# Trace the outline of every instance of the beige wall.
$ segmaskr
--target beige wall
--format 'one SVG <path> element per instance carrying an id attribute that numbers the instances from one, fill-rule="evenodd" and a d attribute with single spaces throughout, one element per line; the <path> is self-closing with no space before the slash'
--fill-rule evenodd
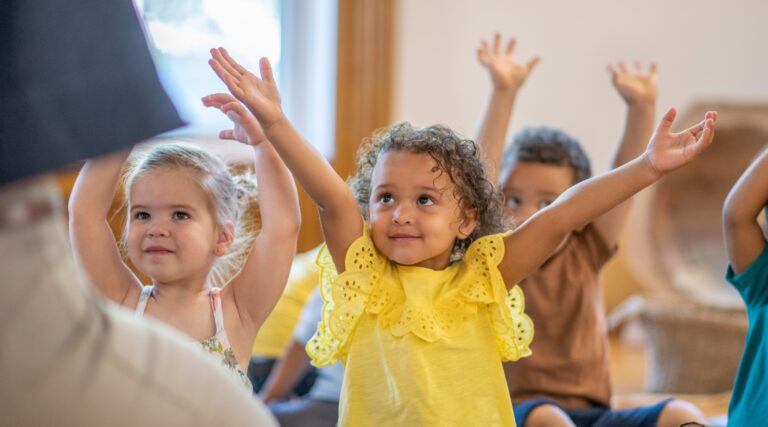
<path id="1" fill-rule="evenodd" d="M 624 106 L 611 86 L 605 68 L 607 63 L 618 60 L 654 60 L 659 64 L 660 84 L 659 111 L 673 104 L 684 110 L 693 100 L 768 100 L 768 59 L 764 44 L 768 39 L 768 3 L 762 0 L 718 1 L 677 0 L 673 1 L 651 0 L 642 2 L 584 0 L 580 1 L 446 0 L 398 0 L 395 19 L 394 80 L 394 121 L 408 120 L 417 124 L 444 123 L 467 135 L 473 135 L 490 86 L 487 77 L 476 61 L 475 50 L 481 38 L 490 37 L 494 30 L 519 38 L 518 51 L 522 60 L 539 53 L 543 60 L 519 96 L 511 131 L 530 125 L 547 124 L 560 127 L 581 139 L 592 159 L 594 171 L 601 172 L 606 169 L 623 124 Z M 608 286 L 607 303 L 611 305 L 635 288 L 620 259 L 609 268 L 606 279 L 612 282 L 626 282 L 627 286 Z"/>

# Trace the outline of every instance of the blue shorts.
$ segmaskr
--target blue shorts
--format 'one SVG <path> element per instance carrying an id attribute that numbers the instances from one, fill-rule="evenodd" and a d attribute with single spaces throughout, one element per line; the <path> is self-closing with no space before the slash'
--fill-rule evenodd
<path id="1" fill-rule="evenodd" d="M 659 416 L 663 408 L 673 399 L 666 399 L 654 405 L 622 410 L 613 410 L 609 407 L 599 406 L 587 409 L 564 409 L 552 399 L 532 399 L 513 406 L 515 419 L 518 427 L 524 427 L 527 416 L 537 407 L 546 404 L 551 404 L 563 410 L 577 427 L 610 427 L 614 426 L 629 427 L 655 427 Z"/>

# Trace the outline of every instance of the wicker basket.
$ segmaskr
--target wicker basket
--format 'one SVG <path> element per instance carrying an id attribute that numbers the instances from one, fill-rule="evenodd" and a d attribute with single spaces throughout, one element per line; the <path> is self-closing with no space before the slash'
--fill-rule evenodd
<path id="1" fill-rule="evenodd" d="M 646 334 L 649 358 L 649 375 L 646 382 L 646 391 L 666 393 L 716 393 L 731 390 L 743 350 L 748 323 L 744 312 L 711 308 L 689 304 L 660 303 L 647 307 L 640 315 L 640 321 Z"/>

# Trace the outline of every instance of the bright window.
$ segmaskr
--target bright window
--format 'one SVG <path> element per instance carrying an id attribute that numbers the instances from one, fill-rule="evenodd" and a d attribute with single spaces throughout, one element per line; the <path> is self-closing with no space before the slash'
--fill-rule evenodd
<path id="1" fill-rule="evenodd" d="M 226 92 L 226 88 L 215 75 L 207 63 L 210 56 L 209 49 L 218 46 L 226 47 L 233 57 L 249 69 L 258 73 L 258 61 L 261 56 L 268 57 L 278 72 L 281 53 L 280 22 L 276 0 L 136 0 L 137 7 L 144 18 L 150 44 L 162 82 L 188 126 L 177 131 L 182 134 L 215 134 L 229 123 L 226 117 L 214 110 L 202 106 L 200 98 L 211 93 Z"/>
<path id="2" fill-rule="evenodd" d="M 272 62 L 283 100 L 283 109 L 288 117 L 305 137 L 329 157 L 333 154 L 335 120 L 336 0 L 134 0 L 144 19 L 152 52 L 162 81 L 182 117 L 189 125 L 172 133 L 186 135 L 216 135 L 218 131 L 229 126 L 229 121 L 217 111 L 202 106 L 200 98 L 208 94 L 226 91 L 226 87 L 218 79 L 207 64 L 210 47 L 223 46 L 244 66 L 258 75 L 259 57 L 266 56 Z"/>

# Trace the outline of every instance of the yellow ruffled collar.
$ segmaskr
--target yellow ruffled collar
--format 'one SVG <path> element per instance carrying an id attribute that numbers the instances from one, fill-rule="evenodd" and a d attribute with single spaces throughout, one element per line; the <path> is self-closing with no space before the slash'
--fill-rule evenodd
<path id="1" fill-rule="evenodd" d="M 326 366 L 343 357 L 358 321 L 363 312 L 378 315 L 378 325 L 396 336 L 414 335 L 428 342 L 433 342 L 460 333 L 469 317 L 476 314 L 480 304 L 486 306 L 491 316 L 493 331 L 503 360 L 516 360 L 531 354 L 529 346 L 533 336 L 533 326 L 529 317 L 524 314 L 524 297 L 519 287 L 515 286 L 508 292 L 497 267 L 504 255 L 503 234 L 482 237 L 471 244 L 463 261 L 438 271 L 419 267 L 395 265 L 376 250 L 367 230 L 349 248 L 346 255 L 346 271 L 340 275 L 336 274 L 333 262 L 325 246 L 320 252 L 317 262 L 321 269 L 321 294 L 325 302 L 322 319 L 315 335 L 307 344 L 307 351 L 316 366 Z"/>

